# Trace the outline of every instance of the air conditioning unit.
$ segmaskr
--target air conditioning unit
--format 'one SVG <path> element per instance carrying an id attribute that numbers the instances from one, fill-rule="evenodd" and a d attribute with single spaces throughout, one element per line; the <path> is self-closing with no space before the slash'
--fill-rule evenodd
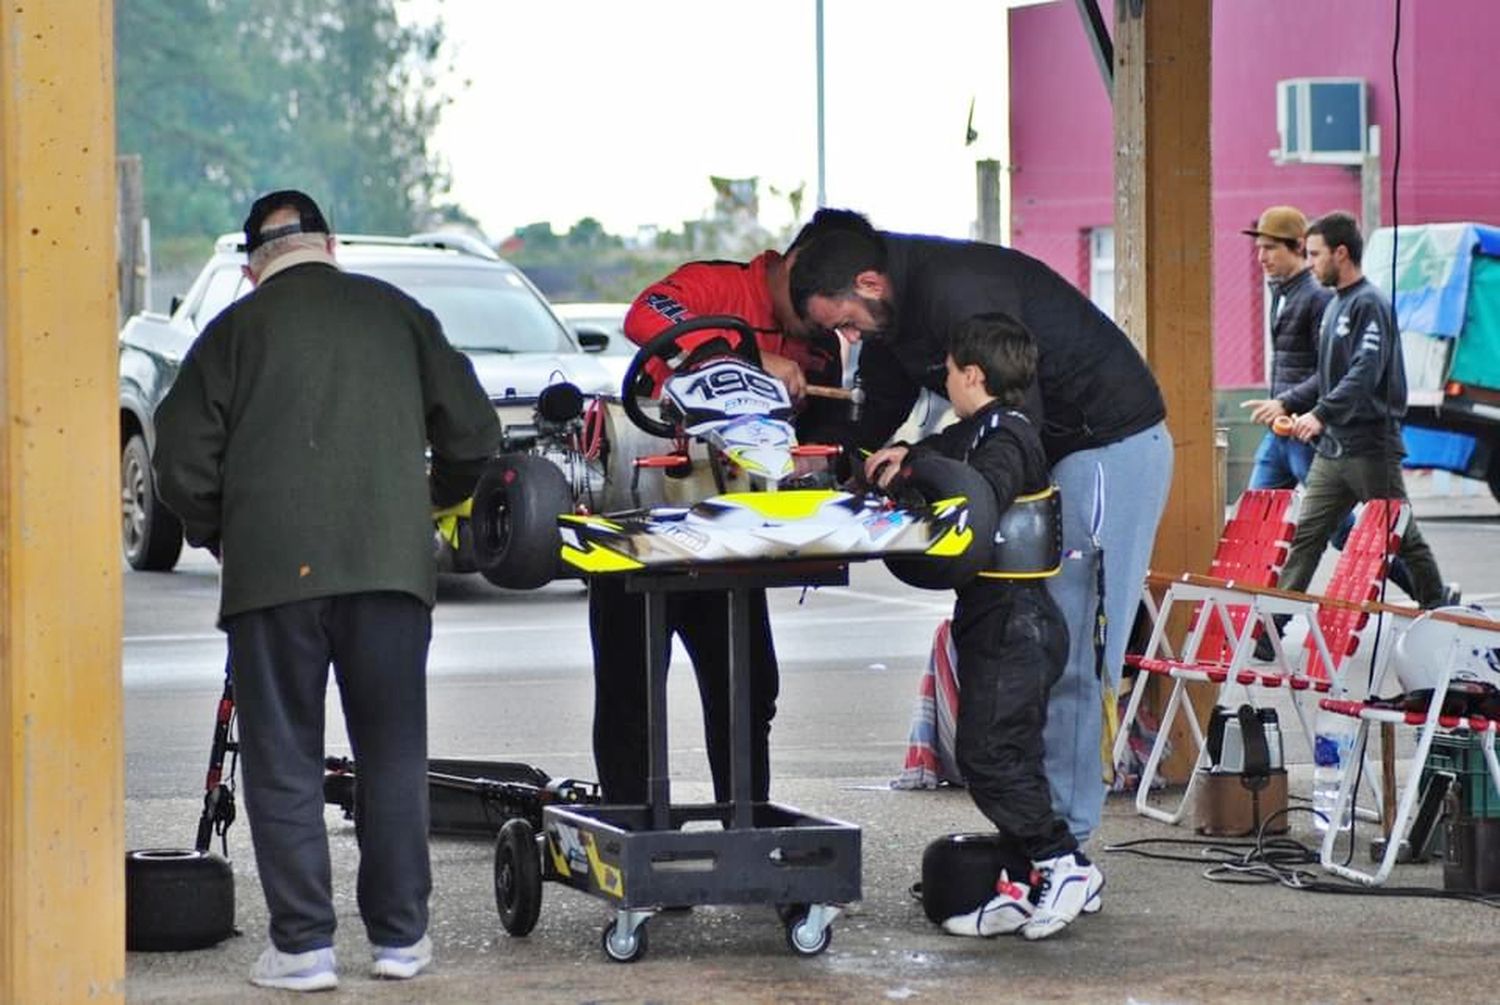
<path id="1" fill-rule="evenodd" d="M 1277 162 L 1359 165 L 1367 151 L 1368 119 L 1366 81 L 1360 78 L 1324 78 L 1310 77 L 1277 81 L 1277 123 L 1281 146 L 1271 153 Z"/>

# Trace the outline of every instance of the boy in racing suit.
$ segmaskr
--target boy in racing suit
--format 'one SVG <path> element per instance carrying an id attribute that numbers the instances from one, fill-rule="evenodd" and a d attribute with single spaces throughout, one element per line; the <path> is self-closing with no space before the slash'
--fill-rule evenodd
<path id="1" fill-rule="evenodd" d="M 801 398 L 808 382 L 838 387 L 842 373 L 836 336 L 824 332 L 811 337 L 790 306 L 786 258 L 769 250 L 749 262 L 703 261 L 686 264 L 640 293 L 623 321 L 626 336 L 641 345 L 673 325 L 701 316 L 728 315 L 740 318 L 756 331 L 763 368 L 786 384 L 794 400 Z M 589 588 L 589 617 L 595 676 L 594 755 L 603 797 L 611 803 L 643 803 L 647 795 L 648 756 L 644 600 L 610 577 L 595 577 Z M 668 633 L 680 636 L 692 661 L 699 686 L 707 748 L 717 801 L 726 802 L 731 796 L 727 594 L 711 592 L 669 593 L 666 613 Z M 769 734 L 779 687 L 779 676 L 763 589 L 751 593 L 749 653 L 751 668 L 751 776 L 753 800 L 764 801 L 769 797 Z M 685 334 L 678 346 L 685 352 L 705 350 L 716 340 L 732 351 L 743 336 L 734 330 L 703 330 Z M 811 424 L 838 421 L 831 413 L 840 403 L 807 399 L 796 423 L 805 440 Z M 659 385 L 670 373 L 655 359 L 646 368 Z"/>
<path id="2" fill-rule="evenodd" d="M 1049 689 L 1062 675 L 1068 652 L 1067 625 L 1044 583 L 1060 561 L 1060 527 L 1050 541 L 1005 540 L 1010 529 L 1002 517 L 989 570 L 958 589 L 952 626 L 960 691 L 956 744 L 959 765 L 978 809 L 1033 862 L 1032 875 L 1015 879 L 1001 872 L 992 898 L 974 910 L 943 921 L 950 934 L 987 937 L 1020 931 L 1029 940 L 1046 938 L 1069 924 L 1102 889 L 1103 875 L 1081 852 L 1065 820 L 1054 812 L 1043 762 L 1043 737 Z M 1054 507 L 1049 469 L 1039 432 L 1020 408 L 1036 374 L 1037 346 L 1026 328 L 1007 314 L 980 314 L 959 323 L 950 335 L 946 363 L 946 392 L 961 420 L 910 448 L 900 444 L 877 451 L 866 460 L 867 478 L 888 487 L 910 454 L 931 451 L 966 462 L 991 484 L 1000 513 L 1026 506 Z"/>

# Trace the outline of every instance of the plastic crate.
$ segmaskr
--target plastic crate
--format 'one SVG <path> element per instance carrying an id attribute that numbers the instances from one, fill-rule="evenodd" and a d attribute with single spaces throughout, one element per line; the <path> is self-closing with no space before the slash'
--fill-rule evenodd
<path id="1" fill-rule="evenodd" d="M 1500 794 L 1496 790 L 1486 765 L 1480 737 L 1472 734 L 1434 735 L 1424 770 L 1422 783 L 1425 788 L 1429 776 L 1435 772 L 1451 772 L 1456 778 L 1456 791 L 1462 818 L 1489 819 L 1500 818 Z"/>

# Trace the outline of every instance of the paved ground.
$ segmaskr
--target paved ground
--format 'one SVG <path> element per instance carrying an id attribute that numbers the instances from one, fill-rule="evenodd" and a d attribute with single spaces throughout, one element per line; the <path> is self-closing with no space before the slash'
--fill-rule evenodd
<path id="1" fill-rule="evenodd" d="M 352 898 L 355 852 L 352 828 L 330 809 L 343 983 L 328 999 L 404 1002 L 989 1001 L 1485 1001 L 1500 919 L 1494 907 L 1411 897 L 1329 895 L 1266 885 L 1229 885 L 1204 879 L 1205 863 L 1150 860 L 1108 848 L 1141 839 L 1191 839 L 1191 833 L 1142 820 L 1124 800 L 1112 801 L 1095 851 L 1109 878 L 1105 910 L 1046 943 L 952 939 L 928 924 L 909 892 L 924 844 L 937 834 L 982 827 L 964 792 L 902 793 L 885 787 L 900 762 L 915 676 L 941 597 L 903 593 L 862 573 L 851 588 L 800 598 L 783 590 L 773 606 L 785 666 L 774 750 L 775 798 L 864 827 L 864 899 L 836 922 L 832 949 L 814 960 L 791 956 L 771 910 L 713 907 L 651 920 L 648 958 L 627 967 L 605 961 L 597 941 L 610 912 L 601 902 L 549 884 L 539 926 L 527 940 L 503 933 L 494 910 L 488 842 L 434 839 L 433 933 L 438 961 L 431 972 L 410 983 L 376 983 L 362 975 L 367 951 Z M 587 651 L 545 629 L 582 618 L 577 590 L 559 587 L 528 597 L 495 597 L 474 583 L 448 583 L 438 612 L 439 662 L 432 681 L 433 752 L 533 760 L 555 774 L 589 775 Z M 193 561 L 172 577 L 127 577 L 127 844 L 132 847 L 190 842 L 222 643 L 204 628 L 213 569 Z M 254 995 L 243 975 L 264 944 L 265 915 L 244 822 L 230 833 L 242 936 L 202 953 L 129 955 L 126 995 L 134 1002 L 242 1001 Z M 1421 501 L 1418 511 L 1448 576 L 1497 607 L 1500 510 L 1486 496 Z M 679 797 L 704 797 L 701 742 L 692 722 L 690 674 L 673 674 L 674 767 Z M 1401 867 L 1393 883 L 1429 891 L 1442 886 L 1438 865 Z M 1293 768 L 1293 792 L 1308 792 L 1306 763 Z M 1201 859 L 1203 846 L 1155 849 Z M 1297 836 L 1309 841 L 1306 814 L 1296 814 Z M 1360 828 L 1357 855 L 1364 860 L 1369 827 Z M 1305 762 L 1306 748 L 1289 744 L 1289 756 Z M 337 749 L 342 731 L 330 726 L 330 744 Z"/>

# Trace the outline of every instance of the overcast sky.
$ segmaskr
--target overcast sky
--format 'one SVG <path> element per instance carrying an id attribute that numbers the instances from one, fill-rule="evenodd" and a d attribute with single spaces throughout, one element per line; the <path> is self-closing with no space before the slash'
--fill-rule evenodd
<path id="1" fill-rule="evenodd" d="M 761 0 L 753 5 L 702 0 L 403 0 L 404 17 L 444 19 L 456 68 L 442 85 L 452 99 L 437 135 L 437 148 L 451 167 L 454 197 L 497 240 L 528 223 L 547 220 L 562 232 L 583 216 L 595 216 L 612 232 L 629 235 L 645 224 L 674 229 L 703 214 L 713 200 L 708 175 L 761 177 L 761 219 L 772 228 L 791 221 L 787 204 L 770 193 L 806 184 L 805 216 L 815 207 L 817 185 L 815 0 Z M 881 227 L 966 237 L 975 214 L 974 160 L 989 157 L 1004 160 L 1005 0 L 825 0 L 826 179 L 829 204 L 862 209 Z M 977 143 L 963 145 L 970 98 L 974 98 Z"/>

